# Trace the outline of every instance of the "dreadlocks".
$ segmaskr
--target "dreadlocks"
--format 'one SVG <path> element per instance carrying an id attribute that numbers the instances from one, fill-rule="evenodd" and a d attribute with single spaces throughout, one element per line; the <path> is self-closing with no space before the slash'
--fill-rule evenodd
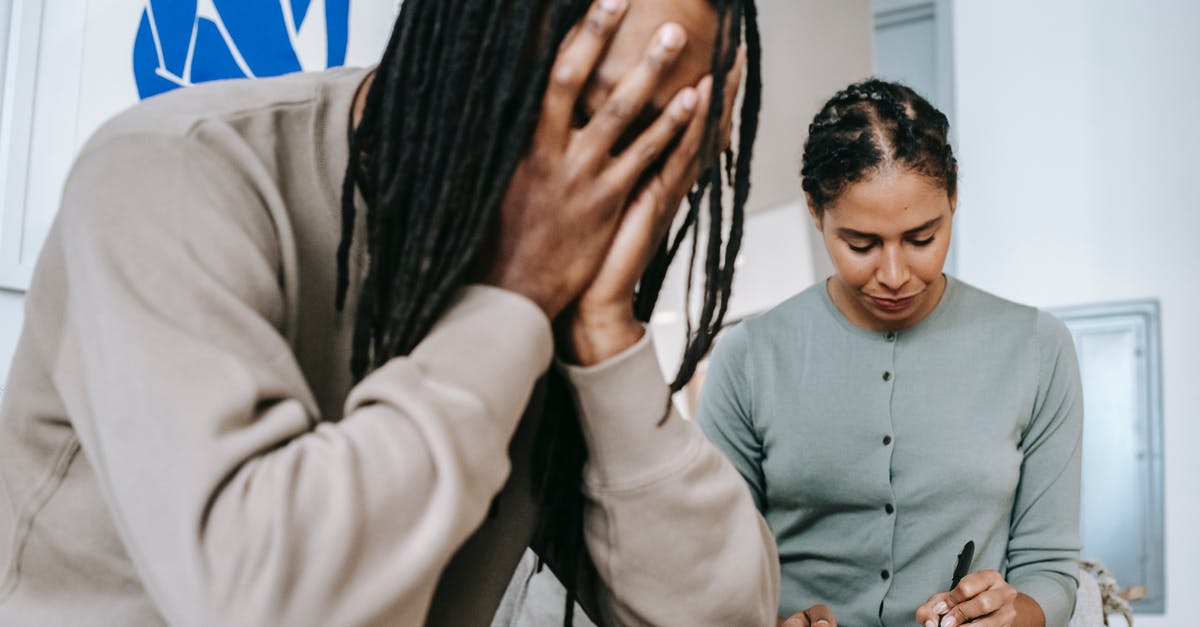
<path id="1" fill-rule="evenodd" d="M 343 309 L 349 284 L 349 255 L 356 221 L 355 192 L 361 192 L 365 205 L 367 261 L 355 319 L 351 372 L 356 381 L 394 357 L 410 353 L 466 283 L 497 216 L 511 178 L 530 145 L 556 52 L 569 30 L 585 16 L 590 0 L 410 0 L 406 1 L 368 93 L 359 126 L 351 133 L 349 162 L 342 192 L 342 238 L 338 251 L 337 307 Z M 640 282 L 635 299 L 635 316 L 645 322 L 651 317 L 668 267 L 690 231 L 697 242 L 706 198 L 708 231 L 703 304 L 695 331 L 691 326 L 683 363 L 671 387 L 675 392 L 685 385 L 708 350 L 727 310 L 735 259 L 739 250 L 761 91 L 760 48 L 753 0 L 709 0 L 721 18 L 711 68 L 714 95 L 708 115 L 705 147 L 711 164 L 689 195 L 689 209 L 680 228 L 660 245 Z M 569 590 L 564 625 L 571 625 L 578 572 L 588 566 L 583 543 L 582 472 L 586 451 L 576 409 L 563 376 L 552 370 L 548 376 L 544 419 L 537 438 L 534 474 L 543 507 L 535 544 Z M 723 89 L 743 39 L 747 48 L 747 80 L 737 150 L 720 151 L 719 129 L 724 109 Z M 722 191 L 727 178 L 733 185 L 733 201 L 727 239 Z"/>

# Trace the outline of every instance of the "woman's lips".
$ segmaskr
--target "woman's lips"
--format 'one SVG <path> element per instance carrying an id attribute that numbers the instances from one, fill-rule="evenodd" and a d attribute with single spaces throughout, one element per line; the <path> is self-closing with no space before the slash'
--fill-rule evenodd
<path id="1" fill-rule="evenodd" d="M 896 299 L 874 297 L 870 297 L 875 306 L 882 310 L 890 312 L 896 312 L 905 310 L 912 304 L 917 295 Z"/>

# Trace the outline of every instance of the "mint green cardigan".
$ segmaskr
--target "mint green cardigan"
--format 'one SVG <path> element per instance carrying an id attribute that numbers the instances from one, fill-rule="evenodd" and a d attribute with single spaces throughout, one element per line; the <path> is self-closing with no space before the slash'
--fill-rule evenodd
<path id="1" fill-rule="evenodd" d="M 1036 309 L 1008 302 L 949 277 L 946 293 L 936 309 L 921 323 L 897 333 L 872 332 L 852 325 L 832 304 L 823 282 L 729 331 L 715 348 L 701 397 L 697 421 L 740 471 L 778 541 L 782 570 L 781 615 L 823 602 L 832 607 L 842 626 L 912 625 L 915 609 L 933 594 L 948 589 L 957 556 L 968 539 L 977 545 L 972 571 L 995 569 L 1042 606 L 1050 627 L 1067 624 L 1073 609 L 1077 574 L 1082 402 L 1078 368 L 1071 336 L 1063 323 Z"/>

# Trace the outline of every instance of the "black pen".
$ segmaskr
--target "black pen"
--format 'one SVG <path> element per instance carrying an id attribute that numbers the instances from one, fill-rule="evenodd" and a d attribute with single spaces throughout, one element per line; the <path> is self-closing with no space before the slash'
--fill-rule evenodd
<path id="1" fill-rule="evenodd" d="M 974 542 L 969 540 L 964 546 L 961 553 L 957 557 L 956 564 L 949 589 L 951 592 L 955 589 L 963 577 L 967 575 L 973 560 L 974 550 Z M 939 614 L 939 619 L 944 616 L 946 614 Z"/>
<path id="2" fill-rule="evenodd" d="M 973 559 L 975 547 L 973 541 L 968 541 L 964 546 L 961 553 L 957 556 L 957 560 L 949 590 L 954 590 L 962 579 L 968 574 Z"/>

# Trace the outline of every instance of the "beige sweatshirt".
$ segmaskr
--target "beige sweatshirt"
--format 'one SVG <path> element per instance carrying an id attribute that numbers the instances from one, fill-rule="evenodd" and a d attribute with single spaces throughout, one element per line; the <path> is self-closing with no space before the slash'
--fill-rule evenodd
<path id="1" fill-rule="evenodd" d="M 205 85 L 151 99 L 106 125 L 84 148 L 67 183 L 60 213 L 42 254 L 28 298 L 26 319 L 0 417 L 0 625 L 487 625 L 532 533 L 537 508 L 528 480 L 534 416 L 522 417 L 536 383 L 551 364 L 553 343 L 549 322 L 536 306 L 512 292 L 470 286 L 408 358 L 396 358 L 351 388 L 348 368 L 353 315 L 338 315 L 333 304 L 341 185 L 351 102 L 365 70 L 342 69 L 319 74 Z M 693 424 L 674 416 L 657 428 L 668 393 L 648 338 L 595 368 L 566 368 L 579 402 L 590 459 L 586 472 L 586 543 L 602 582 L 603 619 L 610 624 L 773 625 L 779 586 L 775 544 L 738 474 Z M 363 252 L 352 253 L 356 276 Z"/>

